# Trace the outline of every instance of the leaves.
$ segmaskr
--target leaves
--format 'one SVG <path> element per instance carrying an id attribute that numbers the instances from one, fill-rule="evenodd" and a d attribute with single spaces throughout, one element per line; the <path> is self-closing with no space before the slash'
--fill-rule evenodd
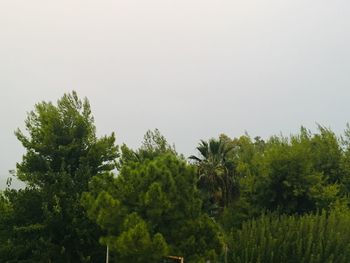
<path id="1" fill-rule="evenodd" d="M 26 189 L 7 193 L 11 201 L 16 207 L 11 224 L 18 236 L 8 238 L 22 248 L 23 254 L 27 259 L 36 258 L 37 254 L 41 254 L 42 260 L 50 260 L 55 259 L 66 262 L 76 262 L 101 258 L 102 250 L 98 243 L 99 228 L 88 219 L 80 203 L 82 193 L 88 189 L 88 183 L 92 177 L 110 171 L 115 168 L 118 149 L 115 145 L 115 138 L 114 134 L 100 138 L 96 137 L 94 124 L 88 99 L 80 100 L 75 91 L 70 94 L 66 94 L 54 104 L 50 102 L 37 103 L 34 110 L 29 113 L 25 122 L 26 126 L 26 134 L 18 129 L 15 134 L 26 150 L 22 162 L 17 164 L 16 176 L 27 184 Z M 35 238 L 44 242 L 40 247 L 29 244 L 25 250 L 26 242 L 34 242 Z M 28 233 L 36 232 L 35 236 L 29 236 Z M 22 221 L 13 219 L 17 217 L 23 219 Z M 26 195 L 26 199 L 21 197 Z"/>
<path id="2" fill-rule="evenodd" d="M 263 215 L 257 219 L 248 221 L 242 225 L 242 229 L 232 232 L 231 239 L 232 250 L 230 251 L 231 262 L 240 262 L 244 263 L 257 262 L 268 262 L 272 263 L 287 262 L 293 263 L 302 262 L 313 262 L 317 263 L 324 262 L 347 262 L 350 257 L 350 247 L 348 246 L 350 239 L 349 230 L 350 224 L 350 214 L 348 209 L 342 210 L 334 209 L 329 214 L 324 211 L 318 214 L 312 214 L 301 216 L 278 216 L 273 214 Z"/>
<path id="3" fill-rule="evenodd" d="M 190 156 L 189 159 L 194 161 L 198 168 L 198 185 L 205 195 L 209 196 L 209 198 L 207 206 L 210 213 L 215 213 L 216 208 L 222 208 L 227 207 L 238 194 L 238 188 L 236 179 L 234 176 L 234 167 L 232 160 L 230 160 L 229 155 L 232 149 L 224 140 L 220 139 L 219 140 L 211 139 L 207 142 L 202 140 L 197 148 L 197 149 L 201 155 L 200 157 Z"/>
<path id="4" fill-rule="evenodd" d="M 213 255 L 219 256 L 222 248 L 219 230 L 208 216 L 202 215 L 201 208 L 201 201 L 198 189 L 196 187 L 196 171 L 174 152 L 157 146 L 159 144 L 154 145 L 146 150 L 143 146 L 135 152 L 126 147 L 122 147 L 122 160 L 118 176 L 113 179 L 112 186 L 104 193 L 98 193 L 94 187 L 101 187 L 99 181 L 90 185 L 90 192 L 84 195 L 86 202 L 83 203 L 89 212 L 90 217 L 107 230 L 107 234 L 103 239 L 111 245 L 112 253 L 118 262 L 159 262 L 162 257 L 166 256 L 168 252 L 172 255 L 186 255 L 186 262 L 198 262 L 197 259 L 205 257 L 207 250 L 211 250 Z M 108 222 L 115 223 L 110 225 L 104 224 L 101 218 L 108 218 Z M 117 207 L 112 205 L 118 203 Z M 102 200 L 101 195 L 105 196 Z"/>

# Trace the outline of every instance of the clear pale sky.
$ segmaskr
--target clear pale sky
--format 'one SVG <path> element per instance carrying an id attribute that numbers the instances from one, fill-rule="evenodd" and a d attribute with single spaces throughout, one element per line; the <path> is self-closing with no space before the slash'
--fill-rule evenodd
<path id="1" fill-rule="evenodd" d="M 343 0 L 211 0 L 127 0 L 123 1 L 113 0 L 63 0 L 57 1 L 39 0 L 0 0 L 0 79 L 1 101 L 0 105 L 1 129 L 0 188 L 4 186 L 4 179 L 21 159 L 24 150 L 12 133 L 18 127 L 23 128 L 26 112 L 32 110 L 35 103 L 41 101 L 55 101 L 65 93 L 75 89 L 81 97 L 87 96 L 91 103 L 99 135 L 116 132 L 118 143 L 124 142 L 133 147 L 137 147 L 147 129 L 159 128 L 171 143 L 175 143 L 178 151 L 187 155 L 194 153 L 198 140 L 214 137 L 221 133 L 234 137 L 247 131 L 253 136 L 259 135 L 264 138 L 281 132 L 286 135 L 297 132 L 301 124 L 312 129 L 317 121 L 341 134 L 349 120 L 350 71 L 350 2 Z"/>

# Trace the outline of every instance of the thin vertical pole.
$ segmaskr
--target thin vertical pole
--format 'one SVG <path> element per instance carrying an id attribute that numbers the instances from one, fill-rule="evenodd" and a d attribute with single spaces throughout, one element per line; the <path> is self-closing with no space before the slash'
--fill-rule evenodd
<path id="1" fill-rule="evenodd" d="M 107 244 L 106 255 L 106 263 L 109 263 L 109 248 Z"/>

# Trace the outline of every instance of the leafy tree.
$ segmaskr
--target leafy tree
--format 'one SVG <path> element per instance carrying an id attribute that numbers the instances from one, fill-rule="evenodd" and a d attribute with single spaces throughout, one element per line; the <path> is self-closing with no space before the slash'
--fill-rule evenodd
<path id="1" fill-rule="evenodd" d="M 225 135 L 221 135 L 220 138 L 225 141 L 225 143 L 229 145 L 232 149 L 232 151 L 228 152 L 234 163 L 235 173 L 238 179 L 240 179 L 256 175 L 258 172 L 258 161 L 261 156 L 264 153 L 266 142 L 259 137 L 255 137 L 253 140 L 248 134 L 246 134 L 236 138 L 231 139 Z"/>
<path id="2" fill-rule="evenodd" d="M 12 250 L 12 246 L 10 241 L 9 238 L 12 234 L 12 229 L 10 228 L 8 223 L 13 216 L 13 208 L 10 202 L 3 192 L 0 192 L 0 257 L 4 262 L 7 261 L 11 260 Z"/>
<path id="3" fill-rule="evenodd" d="M 238 138 L 231 139 L 224 135 L 220 136 L 233 150 L 229 153 L 234 162 L 235 172 L 239 181 L 240 193 L 240 198 L 225 210 L 219 221 L 228 232 L 232 227 L 239 227 L 245 220 L 256 217 L 267 210 L 274 211 L 278 210 L 284 213 L 303 213 L 328 207 L 337 200 L 344 199 L 344 187 L 347 176 L 341 169 L 342 160 L 346 171 L 346 162 L 343 158 L 343 153 L 338 139 L 332 131 L 319 125 L 319 131 L 314 134 L 302 127 L 300 133 L 287 138 L 280 136 L 274 136 L 265 142 L 259 137 L 252 139 L 246 134 Z"/>
<path id="4" fill-rule="evenodd" d="M 244 221 L 255 217 L 261 214 L 261 208 L 257 206 L 253 195 L 255 187 L 256 181 L 259 180 L 259 172 L 260 160 L 264 153 L 266 142 L 259 137 L 255 137 L 253 140 L 247 133 L 237 138 L 232 139 L 223 134 L 219 136 L 221 141 L 222 140 L 232 149 L 228 154 L 228 159 L 232 160 L 236 180 L 239 187 L 239 198 L 235 199 L 231 204 L 224 209 L 218 221 L 223 228 L 227 233 L 231 231 L 232 228 L 239 228 Z"/>
<path id="5" fill-rule="evenodd" d="M 340 181 L 342 193 L 346 195 L 350 194 L 350 125 L 348 124 L 347 123 L 347 127 L 342 138 L 342 145 L 343 153 L 341 161 L 340 167 L 341 173 L 340 171 L 341 177 Z"/>
<path id="6" fill-rule="evenodd" d="M 313 162 L 314 169 L 324 174 L 328 183 L 332 184 L 337 183 L 341 183 L 343 179 L 343 176 L 341 168 L 341 164 L 343 153 L 340 142 L 334 132 L 329 129 L 322 126 L 318 125 L 318 133 L 312 135 L 307 132 L 305 128 L 302 128 L 302 132 L 308 137 L 310 146 L 312 152 Z"/>
<path id="7" fill-rule="evenodd" d="M 0 258 L 2 262 L 41 262 L 46 256 L 46 252 L 42 251 L 40 253 L 40 247 L 45 246 L 45 243 L 43 238 L 44 227 L 42 223 L 43 221 L 43 214 L 40 205 L 42 201 L 42 196 L 40 192 L 34 189 L 26 188 L 27 189 L 13 190 L 7 190 L 4 195 L 7 205 L 10 210 L 0 216 L 0 228 L 4 231 L 2 236 L 6 245 L 1 247 Z"/>
<path id="8" fill-rule="evenodd" d="M 12 190 L 7 193 L 14 208 L 14 219 L 11 223 L 16 234 L 9 238 L 14 246 L 23 248 L 17 257 L 37 262 L 39 254 L 40 261 L 63 262 L 96 262 L 102 260 L 103 250 L 98 243 L 99 229 L 93 222 L 88 219 L 84 210 L 80 203 L 80 195 L 88 189 L 88 183 L 94 176 L 110 171 L 115 168 L 115 160 L 117 153 L 114 134 L 100 138 L 96 137 L 94 122 L 88 100 L 80 100 L 74 91 L 70 94 L 65 94 L 55 105 L 50 102 L 42 102 L 35 105 L 35 110 L 29 113 L 25 122 L 26 134 L 20 130 L 16 130 L 16 136 L 26 149 L 22 162 L 17 164 L 16 176 L 28 185 L 25 189 L 17 191 Z M 32 244 L 28 248 L 25 244 Z"/>
<path id="9" fill-rule="evenodd" d="M 100 240 L 109 246 L 116 262 L 142 262 L 160 262 L 162 257 L 169 255 L 185 256 L 187 262 L 202 262 L 206 259 L 216 260 L 220 254 L 222 246 L 220 231 L 214 221 L 201 211 L 201 200 L 196 185 L 196 175 L 194 167 L 188 165 L 184 159 L 176 154 L 169 145 L 162 140 L 158 140 L 161 134 L 150 132 L 146 134 L 146 139 L 151 137 L 151 143 L 145 142 L 139 150 L 134 151 L 123 145 L 118 177 L 108 174 L 93 178 L 90 187 L 90 191 L 83 196 L 83 201 L 90 217 L 106 231 L 105 236 Z"/>
<path id="10" fill-rule="evenodd" d="M 323 166 L 326 158 L 331 159 L 326 156 L 328 152 L 323 147 L 328 144 L 323 134 L 312 136 L 306 129 L 302 128 L 300 135 L 291 136 L 290 139 L 281 137 L 272 137 L 268 142 L 264 154 L 260 160 L 259 173 L 258 178 L 255 182 L 254 194 L 256 203 L 269 210 L 273 211 L 277 209 L 285 213 L 302 213 L 318 209 L 326 208 L 339 197 L 339 185 L 334 182 L 332 170 L 324 169 L 332 166 Z"/>

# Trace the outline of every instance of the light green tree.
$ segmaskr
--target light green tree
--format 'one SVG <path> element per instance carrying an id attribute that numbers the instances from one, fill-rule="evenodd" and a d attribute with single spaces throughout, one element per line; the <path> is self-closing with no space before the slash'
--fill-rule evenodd
<path id="1" fill-rule="evenodd" d="M 169 145 L 162 140 L 159 133 L 147 132 L 146 141 L 139 150 L 134 151 L 123 145 L 118 176 L 114 177 L 110 174 L 93 178 L 90 187 L 90 191 L 83 195 L 83 202 L 91 219 L 95 220 L 106 232 L 101 241 L 109 245 L 112 255 L 117 262 L 131 262 L 161 262 L 162 257 L 169 255 L 185 256 L 186 262 L 201 262 L 210 258 L 214 263 L 220 254 L 222 247 L 222 241 L 219 229 L 215 222 L 201 211 L 201 201 L 196 184 L 196 175 L 195 168 L 187 164 L 183 158 L 177 155 Z"/>

